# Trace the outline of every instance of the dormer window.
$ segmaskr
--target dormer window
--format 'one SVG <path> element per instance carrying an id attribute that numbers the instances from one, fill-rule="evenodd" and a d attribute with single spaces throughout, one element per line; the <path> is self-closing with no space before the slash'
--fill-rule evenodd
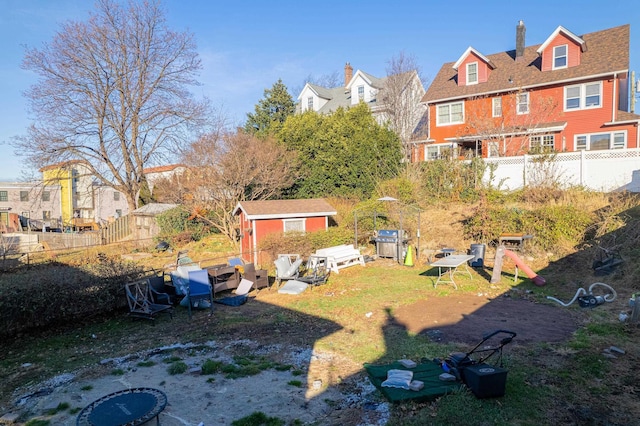
<path id="1" fill-rule="evenodd" d="M 473 62 L 466 65 L 466 83 L 467 85 L 476 84 L 478 83 L 478 64 L 477 62 Z"/>
<path id="2" fill-rule="evenodd" d="M 580 66 L 582 53 L 587 52 L 587 46 L 584 40 L 561 26 L 559 26 L 535 52 L 542 58 L 541 67 L 541 72 L 550 71 L 572 67 Z M 571 61 L 568 60 L 571 55 Z"/>
<path id="3" fill-rule="evenodd" d="M 361 85 L 357 87 L 358 93 L 358 97 L 359 101 L 363 101 L 364 99 L 364 85 Z"/>
<path id="4" fill-rule="evenodd" d="M 559 69 L 567 67 L 567 55 L 568 47 L 565 43 L 565 45 L 555 46 L 553 49 L 553 69 Z"/>

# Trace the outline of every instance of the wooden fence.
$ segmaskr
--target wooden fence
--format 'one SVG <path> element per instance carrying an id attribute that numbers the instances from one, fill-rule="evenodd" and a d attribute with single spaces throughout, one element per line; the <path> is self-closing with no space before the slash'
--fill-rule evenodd
<path id="1" fill-rule="evenodd" d="M 20 254 L 43 250 L 60 250 L 71 249 L 116 243 L 130 236 L 131 232 L 129 224 L 130 217 L 127 215 L 119 218 L 106 227 L 96 231 L 88 231 L 77 233 L 43 232 L 26 232 L 6 234 L 2 234 L 0 241 L 0 255 L 15 254 Z"/>
<path id="2" fill-rule="evenodd" d="M 38 233 L 38 240 L 42 243 L 43 247 L 54 250 L 60 250 L 77 248 L 91 246 L 100 244 L 100 241 L 98 233 L 94 231 L 79 233 L 70 233 L 48 232 Z"/>
<path id="3" fill-rule="evenodd" d="M 131 234 L 130 223 L 130 217 L 128 214 L 117 219 L 106 227 L 99 230 L 100 240 L 100 244 L 109 244 L 120 241 L 127 237 Z"/>

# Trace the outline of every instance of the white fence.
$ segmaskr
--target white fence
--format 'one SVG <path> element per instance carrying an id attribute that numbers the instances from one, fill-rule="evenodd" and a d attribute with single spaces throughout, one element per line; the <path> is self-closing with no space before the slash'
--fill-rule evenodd
<path id="1" fill-rule="evenodd" d="M 506 157 L 485 159 L 486 164 L 494 164 L 498 166 L 491 177 L 488 170 L 484 177 L 485 181 L 491 180 L 491 184 L 497 187 L 501 182 L 500 189 L 512 190 L 519 189 L 527 185 L 534 185 L 544 180 L 557 182 L 565 186 L 582 186 L 594 190 L 606 192 L 626 190 L 632 192 L 640 192 L 640 148 L 600 151 L 582 151 L 567 153 L 560 153 L 549 156 L 528 155 L 515 157 Z"/>
<path id="2" fill-rule="evenodd" d="M 6 234 L 0 234 L 0 256 L 8 255 L 9 254 L 24 253 L 41 250 L 42 248 L 39 242 L 37 233 L 32 233 L 28 234 L 24 233 L 8 233 Z"/>

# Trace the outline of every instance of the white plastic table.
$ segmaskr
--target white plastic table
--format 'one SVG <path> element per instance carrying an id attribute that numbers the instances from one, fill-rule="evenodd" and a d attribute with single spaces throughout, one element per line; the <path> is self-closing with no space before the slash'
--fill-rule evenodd
<path id="1" fill-rule="evenodd" d="M 472 275 L 467 266 L 467 261 L 474 259 L 475 255 L 453 255 L 453 254 L 442 258 L 430 264 L 433 267 L 438 267 L 439 271 L 438 277 L 434 284 L 434 289 L 440 283 L 452 283 L 456 290 L 457 286 L 454 280 L 454 273 L 467 273 L 471 279 Z M 465 271 L 459 271 L 458 268 L 464 264 Z"/>

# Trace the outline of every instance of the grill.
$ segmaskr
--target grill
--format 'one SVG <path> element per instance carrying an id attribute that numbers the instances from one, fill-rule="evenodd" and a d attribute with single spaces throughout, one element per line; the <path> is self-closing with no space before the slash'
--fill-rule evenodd
<path id="1" fill-rule="evenodd" d="M 408 240 L 404 239 L 400 242 L 399 236 L 401 232 L 400 230 L 379 230 L 374 239 L 376 246 L 376 253 L 378 257 L 388 258 L 392 258 L 395 260 L 403 259 L 406 251 Z"/>

